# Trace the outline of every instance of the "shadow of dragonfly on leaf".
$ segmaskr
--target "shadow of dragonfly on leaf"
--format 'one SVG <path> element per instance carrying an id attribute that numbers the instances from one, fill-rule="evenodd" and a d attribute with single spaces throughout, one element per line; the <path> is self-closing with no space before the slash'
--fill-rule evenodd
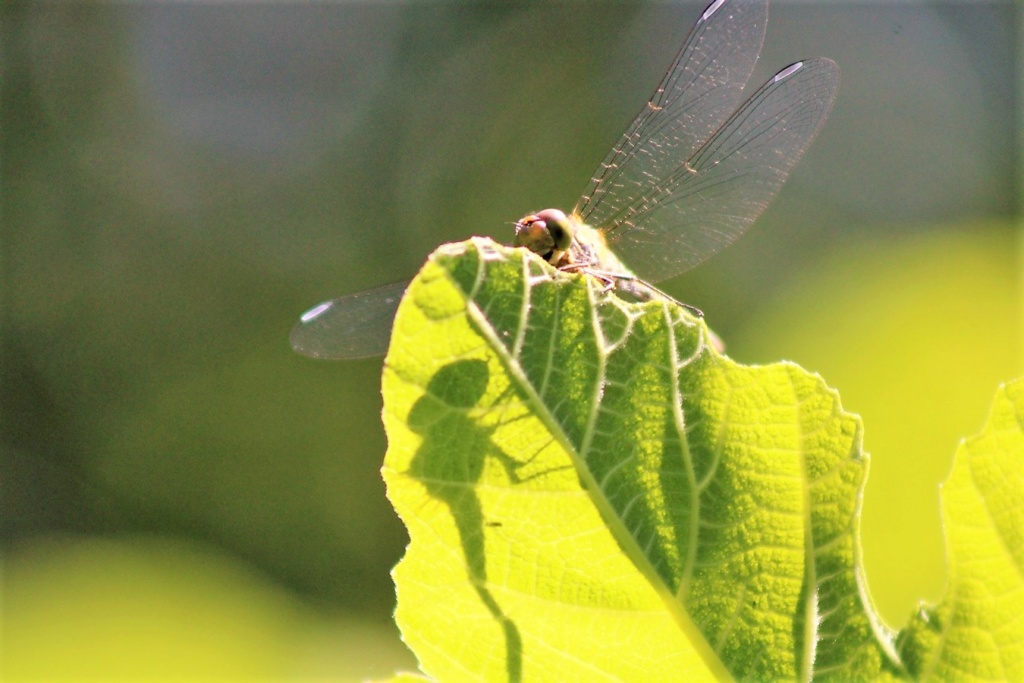
<path id="1" fill-rule="evenodd" d="M 513 486 L 523 480 L 517 473 L 531 463 L 511 457 L 492 441 L 492 434 L 501 424 L 482 426 L 476 413 L 499 409 L 515 399 L 508 393 L 503 393 L 487 405 L 480 405 L 491 379 L 487 364 L 481 360 L 466 359 L 450 363 L 439 370 L 428 383 L 427 393 L 416 402 L 409 413 L 408 426 L 424 438 L 410 466 L 409 474 L 421 482 L 432 496 L 446 504 L 457 528 L 469 578 L 485 607 L 502 626 L 506 645 L 506 657 L 509 681 L 522 680 L 522 640 L 518 627 L 504 612 L 488 588 L 484 529 L 502 527 L 502 521 L 486 520 L 476 486 L 483 475 L 487 457 L 498 459 Z M 528 480 L 545 473 L 531 473 Z"/>

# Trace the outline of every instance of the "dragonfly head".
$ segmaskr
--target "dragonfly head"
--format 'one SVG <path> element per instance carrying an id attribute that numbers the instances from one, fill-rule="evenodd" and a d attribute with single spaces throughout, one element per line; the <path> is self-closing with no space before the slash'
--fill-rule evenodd
<path id="1" fill-rule="evenodd" d="M 524 247 L 537 254 L 553 265 L 560 265 L 573 242 L 575 232 L 572 221 L 559 209 L 547 209 L 524 217 L 517 222 L 514 243 L 515 247 Z"/>

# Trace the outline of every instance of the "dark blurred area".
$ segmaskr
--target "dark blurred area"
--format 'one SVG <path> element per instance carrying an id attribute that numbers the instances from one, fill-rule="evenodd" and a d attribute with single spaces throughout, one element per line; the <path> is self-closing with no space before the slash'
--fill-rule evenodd
<path id="1" fill-rule="evenodd" d="M 160 672 L 177 675 L 358 678 L 412 665 L 389 621 L 395 597 L 389 574 L 407 542 L 378 475 L 386 444 L 380 422 L 379 359 L 342 363 L 313 362 L 290 352 L 287 333 L 301 312 L 323 299 L 410 277 L 437 244 L 483 234 L 507 242 L 517 217 L 548 206 L 571 208 L 599 161 L 649 95 L 704 4 L 114 4 L 11 2 L 0 8 L 2 211 L 0 309 L 0 513 L 3 522 L 5 678 L 75 678 L 76 674 L 146 676 L 121 656 L 122 615 L 146 614 L 156 651 L 174 655 Z M 739 362 L 794 360 L 821 374 L 865 420 L 866 445 L 874 455 L 863 523 L 868 579 L 884 616 L 898 626 L 917 598 L 939 599 L 944 579 L 935 484 L 945 477 L 957 438 L 978 430 L 997 385 L 1022 371 L 1020 298 L 1021 10 L 1017 3 L 853 3 L 773 3 L 765 46 L 750 88 L 798 58 L 828 55 L 843 69 L 839 97 L 830 119 L 774 205 L 742 240 L 665 289 L 701 309 Z M 243 623 L 272 635 L 200 655 L 179 634 L 210 622 L 222 638 Z M 194 621 L 164 619 L 164 608 L 185 611 L 197 599 Z M 92 649 L 62 651 L 61 644 L 85 638 Z M 907 417 L 907 406 L 918 402 L 925 417 Z M 122 668 L 106 668 L 105 647 Z"/>

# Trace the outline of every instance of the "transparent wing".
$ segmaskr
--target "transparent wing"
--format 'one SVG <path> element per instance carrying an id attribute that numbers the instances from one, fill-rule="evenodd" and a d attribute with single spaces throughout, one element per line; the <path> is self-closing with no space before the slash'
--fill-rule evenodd
<path id="1" fill-rule="evenodd" d="M 604 226 L 605 236 L 616 252 L 640 277 L 656 282 L 686 271 L 733 241 L 747 229 L 774 198 L 790 172 L 819 131 L 832 106 L 838 86 L 839 68 L 830 59 L 818 58 L 796 63 L 782 70 L 757 91 L 697 152 L 664 176 L 644 194 L 630 196 Z"/>
<path id="2" fill-rule="evenodd" d="M 761 49 L 767 21 L 767 0 L 718 0 L 708 6 L 692 30 L 654 94 L 601 164 L 575 208 L 575 212 L 597 229 L 611 224 L 611 217 L 620 214 L 630 198 L 644 195 L 678 166 L 680 160 L 689 158 L 735 110 Z"/>
<path id="3" fill-rule="evenodd" d="M 323 303 L 304 313 L 291 331 L 290 341 L 294 350 L 304 355 L 321 359 L 354 359 L 382 355 L 387 351 L 393 321 L 402 296 L 409 284 L 409 280 L 359 292 Z"/>

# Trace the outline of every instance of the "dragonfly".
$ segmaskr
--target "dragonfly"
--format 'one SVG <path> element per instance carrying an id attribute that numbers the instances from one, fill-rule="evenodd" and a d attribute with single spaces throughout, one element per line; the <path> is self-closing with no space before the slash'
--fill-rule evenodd
<path id="1" fill-rule="evenodd" d="M 716 0 L 705 8 L 651 97 L 601 163 L 571 213 L 550 208 L 523 216 L 516 224 L 513 245 L 528 249 L 559 269 L 583 271 L 636 296 L 658 291 L 650 285 L 687 271 L 739 238 L 768 206 L 823 125 L 834 103 L 840 71 L 830 58 L 814 58 L 796 62 L 780 70 L 743 103 L 739 103 L 762 47 L 767 23 L 767 0 Z M 289 335 L 292 347 L 302 355 L 325 359 L 352 359 L 382 355 L 387 350 L 392 323 L 408 280 L 323 302 L 304 313 Z"/>

